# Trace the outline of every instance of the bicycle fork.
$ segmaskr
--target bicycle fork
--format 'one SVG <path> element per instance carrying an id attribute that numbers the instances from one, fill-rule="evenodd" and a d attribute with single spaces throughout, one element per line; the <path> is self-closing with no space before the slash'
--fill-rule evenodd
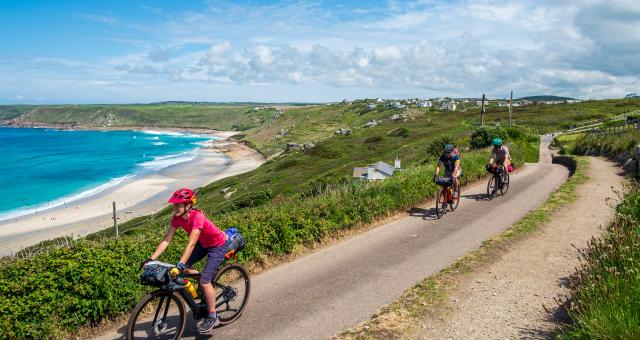
<path id="1" fill-rule="evenodd" d="M 154 334 L 158 336 L 162 335 L 167 329 L 167 319 L 169 308 L 171 301 L 170 295 L 167 299 L 167 302 L 164 308 L 162 319 L 158 320 L 158 316 L 164 302 L 165 297 L 161 297 L 160 302 L 157 309 L 152 323 Z"/>

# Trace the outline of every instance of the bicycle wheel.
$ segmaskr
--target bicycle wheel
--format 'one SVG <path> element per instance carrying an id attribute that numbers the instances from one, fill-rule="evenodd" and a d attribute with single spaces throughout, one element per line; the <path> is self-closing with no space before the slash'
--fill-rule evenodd
<path id="1" fill-rule="evenodd" d="M 456 185 L 452 197 L 453 201 L 454 202 L 450 203 L 450 207 L 451 211 L 453 211 L 458 207 L 460 199 L 460 191 L 461 193 L 460 186 L 458 185 Z"/>
<path id="2" fill-rule="evenodd" d="M 250 279 L 248 274 L 242 266 L 235 264 L 230 264 L 221 268 L 218 272 L 215 279 L 216 297 L 216 311 L 220 319 L 221 325 L 226 325 L 236 320 L 242 313 L 247 303 L 250 292 Z"/>
<path id="3" fill-rule="evenodd" d="M 497 188 L 496 177 L 495 175 L 492 175 L 489 180 L 487 186 L 487 198 L 491 201 L 494 197 L 496 193 Z"/>
<path id="4" fill-rule="evenodd" d="M 441 218 L 446 212 L 447 207 L 446 196 L 446 191 L 445 193 L 446 188 L 442 188 L 442 189 L 438 191 L 436 199 L 436 214 L 437 218 Z"/>
<path id="5" fill-rule="evenodd" d="M 180 339 L 182 335 L 186 321 L 186 314 L 184 304 L 182 300 L 178 295 L 168 291 L 162 290 L 158 290 L 144 296 L 138 303 L 133 310 L 128 323 L 127 330 L 127 339 Z"/>
<path id="6" fill-rule="evenodd" d="M 502 182 L 502 186 L 500 188 L 501 194 L 505 196 L 508 191 L 509 187 L 510 177 L 507 171 L 506 170 L 503 174 L 501 182 Z"/>

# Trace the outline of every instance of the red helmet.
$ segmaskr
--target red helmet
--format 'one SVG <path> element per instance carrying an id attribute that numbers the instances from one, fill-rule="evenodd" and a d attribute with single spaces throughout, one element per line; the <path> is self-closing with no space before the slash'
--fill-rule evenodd
<path id="1" fill-rule="evenodd" d="M 174 193 L 167 202 L 171 203 L 176 204 L 182 203 L 187 204 L 195 204 L 196 202 L 196 198 L 195 193 L 191 190 L 187 188 L 183 188 L 174 192 Z"/>

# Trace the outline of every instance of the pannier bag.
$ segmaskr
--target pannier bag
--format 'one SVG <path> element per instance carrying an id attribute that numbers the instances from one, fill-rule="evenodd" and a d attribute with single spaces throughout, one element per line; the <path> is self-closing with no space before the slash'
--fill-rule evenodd
<path id="1" fill-rule="evenodd" d="M 228 247 L 225 254 L 225 258 L 229 259 L 239 252 L 245 247 L 246 243 L 243 237 L 235 227 L 225 229 L 228 239 Z"/>

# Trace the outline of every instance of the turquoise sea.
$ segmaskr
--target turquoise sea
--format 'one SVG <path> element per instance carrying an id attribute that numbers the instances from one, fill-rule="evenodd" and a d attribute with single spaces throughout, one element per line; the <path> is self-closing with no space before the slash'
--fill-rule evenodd
<path id="1" fill-rule="evenodd" d="M 133 177 L 142 176 L 197 157 L 197 148 L 212 137 L 193 134 L 164 131 L 69 131 L 38 128 L 12 128 L 0 127 L 0 221 L 35 211 L 62 205 L 74 200 L 88 197 Z"/>

